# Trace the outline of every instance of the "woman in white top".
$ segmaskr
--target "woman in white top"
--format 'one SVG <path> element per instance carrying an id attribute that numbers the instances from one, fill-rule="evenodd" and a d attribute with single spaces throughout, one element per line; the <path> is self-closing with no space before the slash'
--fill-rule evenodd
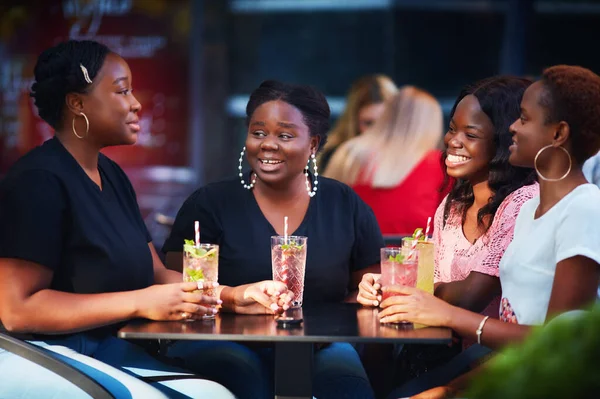
<path id="1" fill-rule="evenodd" d="M 381 303 L 380 322 L 406 321 L 434 326 L 448 326 L 464 337 L 474 339 L 491 348 L 500 348 L 507 344 L 523 340 L 529 333 L 532 325 L 542 324 L 558 314 L 571 310 L 585 308 L 596 300 L 600 277 L 600 189 L 586 180 L 582 171 L 583 163 L 600 150 L 600 76 L 584 68 L 572 66 L 555 66 L 545 70 L 541 79 L 526 90 L 521 105 L 521 117 L 510 126 L 513 137 L 509 161 L 516 166 L 535 167 L 540 183 L 540 195 L 524 204 L 516 221 L 514 237 L 500 264 L 500 278 L 502 290 L 501 320 L 494 320 L 451 305 L 425 292 L 410 287 L 394 287 L 390 289 L 405 295 L 394 296 Z M 423 395 L 428 398 L 442 398 L 461 386 L 436 387 Z"/>

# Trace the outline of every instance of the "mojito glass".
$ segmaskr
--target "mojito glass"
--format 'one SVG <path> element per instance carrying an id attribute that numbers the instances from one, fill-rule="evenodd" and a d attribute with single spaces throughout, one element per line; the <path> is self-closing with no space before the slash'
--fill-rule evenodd
<path id="1" fill-rule="evenodd" d="M 212 287 L 212 283 L 218 282 L 218 272 L 219 246 L 214 244 L 204 244 L 196 245 L 185 242 L 183 254 L 183 280 L 186 282 L 203 282 L 205 288 L 201 290 L 197 290 L 194 292 L 213 297 L 216 297 L 216 290 Z M 204 315 L 202 319 L 214 319 L 215 315 L 211 314 L 209 315 Z"/>
<path id="2" fill-rule="evenodd" d="M 271 236 L 272 267 L 273 280 L 285 283 L 287 287 L 294 295 L 292 302 L 292 307 L 297 308 L 302 306 L 304 289 L 305 273 L 307 250 L 307 237 L 299 236 Z"/>

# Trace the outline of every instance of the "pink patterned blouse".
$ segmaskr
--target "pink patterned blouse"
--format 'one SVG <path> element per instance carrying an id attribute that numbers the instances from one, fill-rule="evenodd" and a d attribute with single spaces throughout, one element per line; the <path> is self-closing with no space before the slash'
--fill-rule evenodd
<path id="1" fill-rule="evenodd" d="M 517 216 L 522 206 L 525 202 L 539 194 L 539 185 L 536 183 L 532 185 L 522 187 L 506 197 L 497 210 L 492 224 L 487 232 L 473 244 L 466 239 L 463 233 L 461 215 L 452 207 L 444 227 L 443 218 L 444 208 L 448 197 L 445 198 L 436 210 L 434 221 L 434 231 L 433 238 L 435 246 L 435 282 L 449 282 L 463 280 L 473 271 L 499 277 L 499 263 L 506 249 L 512 240 Z"/>

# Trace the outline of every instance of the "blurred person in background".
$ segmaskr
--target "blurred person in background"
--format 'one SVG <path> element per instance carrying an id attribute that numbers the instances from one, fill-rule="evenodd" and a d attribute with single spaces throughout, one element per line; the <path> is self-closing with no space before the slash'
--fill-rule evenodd
<path id="1" fill-rule="evenodd" d="M 442 187 L 444 175 L 441 163 L 441 151 L 437 150 L 443 134 L 443 114 L 440 104 L 433 96 L 421 89 L 411 86 L 404 86 L 387 102 L 382 115 L 373 126 L 362 134 L 342 144 L 333 156 L 325 174 L 351 186 L 362 199 L 373 209 L 383 234 L 397 234 L 410 235 L 418 227 L 423 227 L 428 218 L 432 216 L 443 198 Z"/>
<path id="2" fill-rule="evenodd" d="M 326 170 L 331 157 L 337 148 L 346 141 L 359 135 L 372 126 L 381 115 L 384 108 L 384 102 L 390 98 L 397 92 L 397 87 L 389 77 L 379 74 L 366 76 L 359 79 L 352 84 L 346 99 L 346 105 L 344 111 L 337 121 L 333 128 L 329 133 L 327 142 L 318 158 L 320 168 L 324 172 L 323 176 L 328 177 Z"/>
<path id="3" fill-rule="evenodd" d="M 600 187 L 600 152 L 586 161 L 583 166 L 583 172 L 586 178 L 589 182 L 594 184 Z"/>

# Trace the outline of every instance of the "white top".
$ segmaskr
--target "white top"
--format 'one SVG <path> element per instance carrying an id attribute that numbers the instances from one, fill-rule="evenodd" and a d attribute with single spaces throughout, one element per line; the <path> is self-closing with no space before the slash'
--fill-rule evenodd
<path id="1" fill-rule="evenodd" d="M 582 167 L 584 175 L 589 182 L 596 185 L 600 187 L 600 152 L 594 156 L 593 156 L 586 161 Z"/>
<path id="2" fill-rule="evenodd" d="M 534 219 L 535 212 L 539 204 L 539 195 L 523 205 L 516 221 L 513 240 L 508 247 L 500 264 L 500 278 L 503 296 L 500 307 L 500 318 L 504 321 L 528 325 L 536 325 L 545 323 L 557 262 L 579 255 L 592 259 L 600 264 L 600 189 L 592 184 L 584 184 L 576 188 L 538 219 Z"/>

